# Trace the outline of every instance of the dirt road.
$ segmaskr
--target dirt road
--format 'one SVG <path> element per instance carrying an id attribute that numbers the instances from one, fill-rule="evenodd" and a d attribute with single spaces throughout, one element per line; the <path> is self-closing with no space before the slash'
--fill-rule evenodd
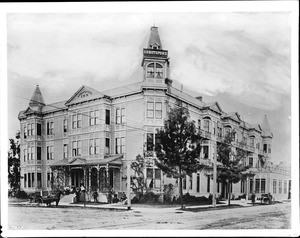
<path id="1" fill-rule="evenodd" d="M 173 208 L 158 208 L 148 209 L 137 208 L 130 211 L 125 211 L 107 210 L 91 208 L 53 207 L 35 207 L 9 206 L 8 214 L 9 216 L 9 229 L 38 230 L 112 230 L 120 229 L 141 230 L 162 229 L 175 230 L 180 229 L 193 230 L 206 229 L 210 230 L 221 229 L 289 229 L 291 221 L 291 207 L 290 203 L 282 203 L 284 204 L 266 205 L 260 205 L 252 207 L 226 209 L 222 210 L 215 210 L 196 212 L 176 210 Z"/>

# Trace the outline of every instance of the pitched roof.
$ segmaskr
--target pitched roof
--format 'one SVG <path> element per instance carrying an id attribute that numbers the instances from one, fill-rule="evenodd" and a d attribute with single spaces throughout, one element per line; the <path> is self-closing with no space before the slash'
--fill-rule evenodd
<path id="1" fill-rule="evenodd" d="M 75 104 L 81 102 L 87 101 L 99 98 L 106 96 L 105 95 L 94 89 L 84 85 L 82 85 L 68 101 L 67 99 L 66 105 Z"/>
<path id="2" fill-rule="evenodd" d="M 35 107 L 37 106 L 41 107 L 45 105 L 43 97 L 40 90 L 39 85 L 37 85 L 35 90 L 33 94 L 29 103 L 30 108 L 31 107 Z"/>
<path id="3" fill-rule="evenodd" d="M 84 165 L 111 165 L 120 166 L 122 165 L 122 161 L 123 155 L 116 155 L 112 156 L 109 156 L 103 159 L 97 159 L 89 160 L 82 158 L 75 158 L 70 161 L 67 160 L 69 159 L 63 159 L 53 163 L 49 166 L 55 167 L 56 166 L 61 166 Z"/>
<path id="4" fill-rule="evenodd" d="M 263 121 L 263 122 L 261 126 L 262 130 L 262 136 L 269 137 L 271 137 L 272 139 L 273 135 L 271 131 L 270 125 L 268 121 L 266 114 L 264 118 Z"/>
<path id="5" fill-rule="evenodd" d="M 58 102 L 46 105 L 42 108 L 42 112 L 44 113 L 60 110 L 67 109 L 67 106 L 65 105 L 66 101 L 60 101 L 62 102 Z"/>
<path id="6" fill-rule="evenodd" d="M 156 45 L 159 49 L 162 49 L 162 45 L 160 39 L 158 31 L 158 27 L 152 26 L 150 30 L 151 31 L 148 43 L 148 48 L 153 48 L 151 47 Z"/>
<path id="7" fill-rule="evenodd" d="M 145 82 L 138 82 L 136 83 L 135 83 L 110 89 L 102 92 L 104 94 L 110 97 L 115 98 L 113 97 L 118 97 L 130 94 L 136 93 L 141 91 L 141 88 L 144 83 Z"/>

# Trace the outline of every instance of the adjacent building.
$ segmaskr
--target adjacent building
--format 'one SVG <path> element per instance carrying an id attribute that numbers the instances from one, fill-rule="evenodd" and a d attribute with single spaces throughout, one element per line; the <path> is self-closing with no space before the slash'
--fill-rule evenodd
<path id="1" fill-rule="evenodd" d="M 126 169 L 129 162 L 135 159 L 138 154 L 143 155 L 147 158 L 145 172 L 147 180 L 147 185 L 157 192 L 162 191 L 164 185 L 172 183 L 176 191 L 178 184 L 177 179 L 166 177 L 154 164 L 155 155 L 153 148 L 157 141 L 156 130 L 163 127 L 168 110 L 176 104 L 189 109 L 191 119 L 194 120 L 201 135 L 201 143 L 203 147 L 200 159 L 208 161 L 213 160 L 217 143 L 221 142 L 225 135 L 232 130 L 236 130 L 235 146 L 249 152 L 244 161 L 256 173 L 255 177 L 233 185 L 232 192 L 236 196 L 253 191 L 258 194 L 270 192 L 277 199 L 288 198 L 290 183 L 290 170 L 272 164 L 272 140 L 273 136 L 266 115 L 262 124 L 252 125 L 242 120 L 238 112 L 227 113 L 223 111 L 218 102 L 204 102 L 201 96 L 194 97 L 187 93 L 172 86 L 172 81 L 170 77 L 170 61 L 167 50 L 163 49 L 157 27 L 152 26 L 150 32 L 150 36 L 147 46 L 142 53 L 143 58 L 141 64 L 143 71 L 140 82 L 101 92 L 84 85 L 77 90 L 72 97 L 64 101 L 50 104 L 45 104 L 39 85 L 35 89 L 27 109 L 19 113 L 21 137 L 21 173 L 22 177 L 21 188 L 27 192 L 50 190 L 52 185 L 56 184 L 62 186 L 79 187 L 82 182 L 88 191 L 106 192 L 108 187 L 113 187 L 115 191 L 126 191 Z M 185 177 L 183 185 L 184 191 L 196 196 L 208 196 L 212 191 L 212 178 L 204 171 Z M 226 188 L 218 183 L 218 193 L 226 198 Z"/>

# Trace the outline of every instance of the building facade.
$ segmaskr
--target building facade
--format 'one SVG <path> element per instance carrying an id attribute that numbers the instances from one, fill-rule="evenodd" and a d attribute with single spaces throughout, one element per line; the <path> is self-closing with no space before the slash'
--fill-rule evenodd
<path id="1" fill-rule="evenodd" d="M 273 136 L 266 116 L 261 124 L 252 125 L 242 120 L 237 112 L 227 113 L 222 110 L 218 102 L 205 103 L 201 97 L 194 97 L 187 93 L 172 86 L 170 78 L 170 61 L 167 50 L 163 49 L 157 27 L 151 27 L 147 48 L 143 49 L 143 58 L 142 62 L 143 74 L 140 82 L 100 92 L 83 84 L 69 100 L 46 105 L 39 87 L 35 89 L 27 109 L 19 113 L 21 140 L 21 173 L 22 177 L 21 188 L 27 192 L 50 190 L 52 185 L 56 184 L 62 186 L 79 187 L 82 182 L 88 191 L 106 192 L 108 187 L 113 187 L 115 191 L 126 191 L 126 172 L 127 164 L 134 160 L 138 154 L 145 156 L 146 164 L 145 172 L 147 183 L 154 191 L 161 192 L 164 185 L 171 183 L 178 189 L 178 179 L 166 177 L 153 163 L 155 157 L 154 146 L 157 141 L 155 134 L 157 129 L 162 128 L 169 109 L 179 104 L 188 108 L 191 118 L 196 124 L 201 137 L 202 150 L 200 159 L 210 161 L 214 158 L 217 145 L 229 131 L 236 130 L 235 146 L 247 151 L 248 155 L 244 162 L 255 173 L 255 177 L 233 185 L 232 192 L 236 196 L 254 191 L 258 194 L 270 192 L 278 199 L 288 198 L 288 194 L 290 183 L 290 173 L 288 169 L 283 170 L 272 164 L 271 153 Z M 208 196 L 212 191 L 212 178 L 204 171 L 185 177 L 183 183 L 184 193 L 188 192 L 192 195 L 199 196 Z M 218 193 L 226 197 L 226 188 L 218 183 Z"/>

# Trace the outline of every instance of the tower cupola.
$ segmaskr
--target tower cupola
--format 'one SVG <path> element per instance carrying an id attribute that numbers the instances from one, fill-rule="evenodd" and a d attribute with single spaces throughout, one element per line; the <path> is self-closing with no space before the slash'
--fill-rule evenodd
<path id="1" fill-rule="evenodd" d="M 40 90 L 39 85 L 37 85 L 35 90 L 33 94 L 29 103 L 30 108 L 36 111 L 38 111 L 44 106 L 45 106 L 44 100 L 42 94 Z"/>
<path id="2" fill-rule="evenodd" d="M 150 29 L 150 36 L 148 41 L 147 48 L 143 48 L 143 59 L 142 64 L 144 75 L 144 80 L 147 85 L 164 85 L 169 77 L 169 64 L 168 51 L 163 49 L 162 45 L 158 31 L 158 27 L 152 26 Z"/>

